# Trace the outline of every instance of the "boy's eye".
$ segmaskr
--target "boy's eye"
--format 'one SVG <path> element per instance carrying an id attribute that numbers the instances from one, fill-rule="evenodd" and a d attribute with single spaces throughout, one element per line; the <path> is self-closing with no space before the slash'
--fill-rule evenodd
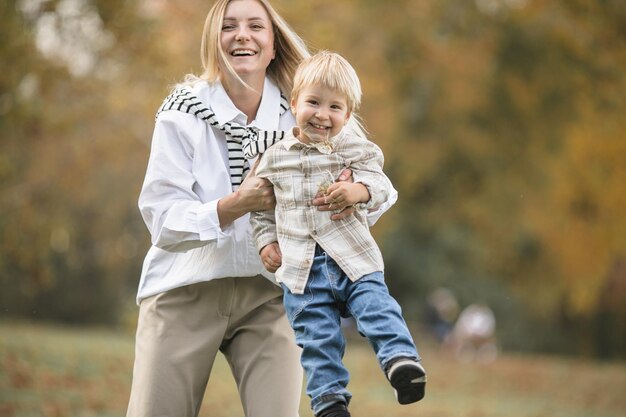
<path id="1" fill-rule="evenodd" d="M 307 100 L 307 103 L 313 105 L 315 105 L 319 103 L 315 100 Z"/>

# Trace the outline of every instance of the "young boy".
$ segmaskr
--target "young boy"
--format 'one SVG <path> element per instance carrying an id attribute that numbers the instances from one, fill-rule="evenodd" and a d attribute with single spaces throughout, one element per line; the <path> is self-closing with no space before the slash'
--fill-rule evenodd
<path id="1" fill-rule="evenodd" d="M 311 406 L 316 417 L 339 417 L 350 416 L 347 408 L 351 395 L 347 390 L 349 375 L 342 363 L 345 343 L 340 327 L 340 317 L 354 316 L 359 332 L 367 337 L 401 404 L 417 402 L 424 396 L 426 374 L 398 304 L 390 295 L 384 282 L 382 256 L 368 228 L 364 212 L 378 207 L 388 199 L 391 183 L 383 172 L 383 154 L 378 146 L 353 132 L 351 127 L 344 128 L 360 104 L 361 86 L 355 71 L 345 59 L 335 53 L 321 52 L 302 62 L 295 75 L 290 107 L 298 125 L 284 139 L 268 149 L 260 160 L 255 174 L 273 183 L 277 202 L 275 212 L 255 212 L 251 217 L 255 239 L 264 265 L 270 271 L 276 270 L 276 278 L 284 290 L 284 304 L 298 344 L 303 348 L 301 361 L 307 377 L 307 393 L 311 398 Z M 318 193 L 323 193 L 331 208 L 339 210 L 355 205 L 355 214 L 340 220 L 331 220 L 328 212 L 320 211 L 310 203 Z M 354 182 L 333 182 L 344 168 L 352 169 Z"/>

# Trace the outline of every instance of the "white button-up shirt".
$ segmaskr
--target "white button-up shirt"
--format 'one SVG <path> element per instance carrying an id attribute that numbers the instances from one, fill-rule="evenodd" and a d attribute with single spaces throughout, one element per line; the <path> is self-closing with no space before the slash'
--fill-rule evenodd
<path id="1" fill-rule="evenodd" d="M 160 113 L 156 121 L 146 175 L 139 199 L 139 209 L 150 232 L 152 245 L 144 260 L 137 296 L 137 303 L 147 297 L 182 286 L 220 278 L 262 275 L 274 282 L 274 276 L 263 268 L 252 235 L 248 213 L 224 228 L 220 227 L 217 211 L 217 201 L 232 192 L 228 163 L 228 151 L 224 133 L 193 115 L 174 110 Z M 296 124 L 293 116 L 289 111 L 280 116 L 280 91 L 272 81 L 266 79 L 259 109 L 255 120 L 249 125 L 265 130 L 288 130 Z M 246 126 L 247 117 L 232 102 L 219 82 L 212 84 L 200 82 L 193 86 L 193 92 L 205 105 L 213 110 L 220 124 L 232 121 Z M 389 206 L 384 206 L 377 212 L 371 214 L 368 219 L 373 223 Z"/>

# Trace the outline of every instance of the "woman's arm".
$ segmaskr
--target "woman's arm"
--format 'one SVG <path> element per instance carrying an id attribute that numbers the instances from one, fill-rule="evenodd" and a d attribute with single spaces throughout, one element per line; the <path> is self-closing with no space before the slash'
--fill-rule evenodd
<path id="1" fill-rule="evenodd" d="M 215 184 L 213 195 L 204 195 L 202 199 L 196 192 L 198 184 L 193 171 L 194 157 L 197 144 L 206 139 L 207 131 L 206 124 L 195 116 L 175 111 L 168 111 L 160 114 L 157 119 L 153 136 L 150 158 L 144 182 L 139 199 L 139 207 L 143 218 L 151 234 L 152 244 L 162 249 L 170 251 L 184 251 L 205 245 L 210 242 L 230 233 L 228 226 L 238 218 L 253 210 L 263 210 L 273 207 L 274 199 L 270 184 L 265 180 L 249 175 L 236 192 L 231 192 L 230 181 L 219 170 L 210 168 L 224 166 L 221 154 L 217 152 L 202 156 L 202 163 L 207 165 L 205 172 L 209 172 L 212 178 L 222 178 L 223 184 Z"/>

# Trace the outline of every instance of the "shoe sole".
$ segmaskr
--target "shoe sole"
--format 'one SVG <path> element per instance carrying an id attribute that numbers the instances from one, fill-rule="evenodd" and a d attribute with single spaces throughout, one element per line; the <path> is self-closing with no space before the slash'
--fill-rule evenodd
<path id="1" fill-rule="evenodd" d="M 414 403 L 424 398 L 426 381 L 425 372 L 421 367 L 414 365 L 404 365 L 395 370 L 392 375 L 390 382 L 395 391 L 398 402 L 404 405 Z"/>

